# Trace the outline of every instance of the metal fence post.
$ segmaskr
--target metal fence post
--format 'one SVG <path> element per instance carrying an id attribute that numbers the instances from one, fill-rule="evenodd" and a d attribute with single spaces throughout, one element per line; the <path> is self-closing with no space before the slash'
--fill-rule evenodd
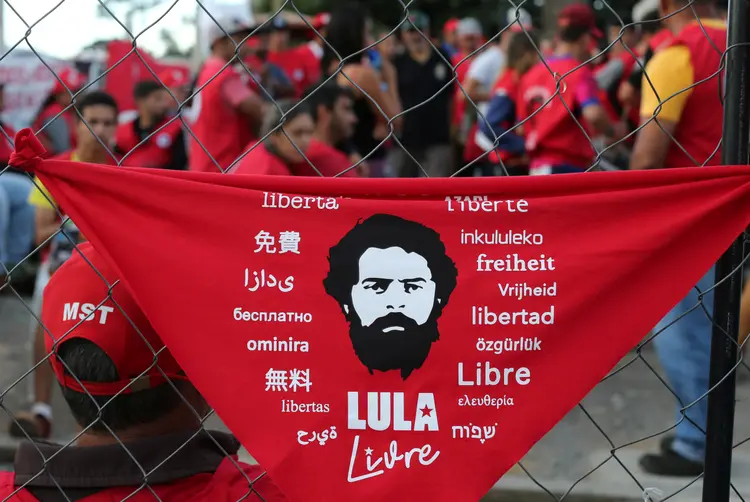
<path id="1" fill-rule="evenodd" d="M 709 381 L 710 388 L 717 386 L 708 396 L 707 438 L 702 502 L 728 502 L 730 497 L 731 469 L 735 406 L 736 374 L 727 375 L 737 363 L 737 346 L 742 276 L 741 267 L 743 259 L 743 239 L 741 235 L 716 263 L 716 282 L 725 280 L 716 287 L 713 314 L 714 325 L 711 346 L 711 359 Z M 750 13 L 748 6 L 749 0 L 731 0 L 729 5 L 728 34 L 726 61 L 723 137 L 722 142 L 722 163 L 726 165 L 747 164 L 749 159 L 750 119 L 750 103 L 748 93 L 750 79 Z"/>

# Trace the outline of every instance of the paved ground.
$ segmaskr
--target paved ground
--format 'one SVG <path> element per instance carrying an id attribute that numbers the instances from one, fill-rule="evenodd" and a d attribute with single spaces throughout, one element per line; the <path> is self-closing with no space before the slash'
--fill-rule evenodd
<path id="1" fill-rule="evenodd" d="M 529 475 L 518 465 L 499 481 L 485 502 L 548 502 L 565 495 L 564 500 L 571 502 L 619 502 L 644 501 L 643 488 L 656 488 L 662 491 L 662 498 L 651 499 L 690 502 L 700 502 L 701 485 L 700 480 L 685 488 L 689 481 L 665 479 L 646 475 L 637 468 L 638 457 L 644 452 L 655 448 L 659 438 L 641 439 L 661 432 L 674 425 L 671 395 L 641 359 L 602 383 L 586 397 L 581 408 L 575 409 L 528 453 L 521 463 Z M 28 366 L 29 356 L 27 351 L 28 315 L 20 302 L 12 297 L 0 296 L 0 392 L 15 382 Z M 738 389 L 736 443 L 750 438 L 750 382 L 750 372 L 745 368 Z M 741 500 L 750 497 L 750 443 L 737 447 L 732 473 L 736 489 L 741 496 L 732 500 Z M 75 426 L 58 395 L 54 404 L 56 416 L 56 436 L 69 439 Z M 4 407 L 15 410 L 27 403 L 29 383 L 27 378 L 12 389 L 3 400 Z M 0 412 L 0 466 L 8 467 L 9 440 L 1 435 L 7 428 L 8 417 Z M 644 358 L 658 368 L 654 354 L 645 349 Z M 615 455 L 605 433 L 617 448 Z M 222 427 L 217 418 L 210 426 Z M 539 485 L 555 495 L 548 495 Z M 635 356 L 630 355 L 624 362 Z"/>

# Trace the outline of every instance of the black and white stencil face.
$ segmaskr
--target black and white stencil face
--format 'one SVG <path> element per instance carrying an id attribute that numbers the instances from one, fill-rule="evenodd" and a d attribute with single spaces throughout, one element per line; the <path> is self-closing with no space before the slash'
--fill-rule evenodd
<path id="1" fill-rule="evenodd" d="M 436 286 L 426 259 L 417 253 L 408 253 L 398 246 L 385 249 L 368 248 L 359 260 L 359 281 L 351 288 L 352 307 L 363 327 L 370 327 L 380 319 L 387 319 L 388 314 L 397 313 L 401 314 L 418 325 L 424 325 L 429 319 L 436 301 Z M 389 325 L 383 325 L 381 331 L 385 333 L 394 332 L 404 332 L 410 327 L 393 320 Z"/>
<path id="2" fill-rule="evenodd" d="M 456 284 L 457 272 L 455 265 L 445 252 L 445 247 L 437 232 L 419 223 L 391 215 L 379 214 L 360 222 L 341 239 L 329 252 L 330 270 L 323 283 L 327 293 L 337 301 L 349 325 L 349 334 L 356 355 L 372 374 L 374 370 L 384 371 L 399 370 L 404 379 L 425 362 L 432 344 L 440 338 L 437 322 Z"/>

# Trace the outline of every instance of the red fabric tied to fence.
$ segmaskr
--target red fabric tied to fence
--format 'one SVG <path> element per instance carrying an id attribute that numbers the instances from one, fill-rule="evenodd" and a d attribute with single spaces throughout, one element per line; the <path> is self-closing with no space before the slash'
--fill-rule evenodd
<path id="1" fill-rule="evenodd" d="M 32 168 L 93 245 L 112 263 L 189 377 L 228 426 L 292 501 L 476 501 L 598 383 L 697 281 L 750 221 L 750 167 L 723 167 L 536 177 L 465 179 L 338 179 L 238 176 L 111 167 L 16 156 L 16 163 Z M 29 157 L 36 155 L 21 132 L 16 144 Z"/>

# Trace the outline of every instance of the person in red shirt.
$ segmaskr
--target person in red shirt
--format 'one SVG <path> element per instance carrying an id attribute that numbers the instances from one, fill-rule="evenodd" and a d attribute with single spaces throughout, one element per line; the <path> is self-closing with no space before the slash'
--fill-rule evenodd
<path id="1" fill-rule="evenodd" d="M 313 118 L 309 108 L 305 103 L 286 100 L 282 100 L 269 109 L 264 121 L 261 136 L 266 138 L 262 141 L 247 146 L 248 153 L 227 173 L 245 175 L 293 175 L 293 166 L 302 163 L 315 129 Z"/>
<path id="2" fill-rule="evenodd" d="M 485 151 L 490 151 L 484 162 L 478 162 L 474 172 L 474 176 L 521 175 L 528 174 L 528 159 L 526 158 L 524 140 L 518 133 L 517 124 L 517 105 L 519 81 L 539 60 L 536 48 L 537 40 L 535 33 L 527 32 L 515 32 L 507 46 L 507 66 L 494 86 L 492 96 L 489 101 L 485 117 L 478 120 L 478 129 L 475 139 L 477 144 Z"/>
<path id="3" fill-rule="evenodd" d="M 55 155 L 74 148 L 76 139 L 75 126 L 75 113 L 70 106 L 74 94 L 83 87 L 84 77 L 73 68 L 66 68 L 58 74 L 52 89 L 47 97 L 43 102 L 33 122 L 32 127 L 49 155 Z"/>
<path id="4" fill-rule="evenodd" d="M 518 107 L 519 121 L 523 121 L 526 149 L 530 158 L 530 175 L 573 173 L 583 172 L 594 163 L 595 151 L 590 138 L 581 130 L 581 119 L 585 120 L 588 129 L 612 142 L 624 133 L 622 124 L 613 125 L 600 101 L 599 90 L 591 68 L 584 63 L 590 58 L 589 50 L 592 38 L 602 35 L 597 27 L 593 9 L 585 4 L 572 4 L 562 10 L 558 19 L 557 48 L 553 57 L 539 63 L 526 74 L 520 82 Z"/>
<path id="5" fill-rule="evenodd" d="M 56 270 L 72 253 L 71 242 L 76 242 L 80 236 L 78 229 L 72 221 L 66 219 L 65 214 L 39 179 L 35 177 L 34 187 L 29 194 L 29 202 L 35 209 L 35 245 L 41 247 L 41 263 L 37 273 L 32 302 L 32 311 L 38 315 L 42 305 L 42 294 L 47 283 Z M 63 160 L 112 165 L 116 165 L 117 159 L 113 152 L 118 113 L 117 103 L 111 95 L 97 90 L 77 97 L 75 117 L 76 148 L 60 154 L 54 157 Z M 48 438 L 51 432 L 53 418 L 51 405 L 53 377 L 49 364 L 44 361 L 45 330 L 33 317 L 30 330 L 34 333 L 33 364 L 36 369 L 34 373 L 34 402 L 29 413 L 19 413 L 10 424 L 10 435 L 16 437 Z"/>
<path id="6" fill-rule="evenodd" d="M 160 82 L 149 80 L 135 84 L 134 96 L 138 114 L 133 120 L 121 124 L 118 128 L 116 138 L 116 150 L 122 157 L 122 166 L 148 167 L 178 170 L 184 170 L 187 166 L 187 158 L 182 123 L 179 119 L 171 119 L 170 115 L 174 102 L 168 91 Z"/>
<path id="7" fill-rule="evenodd" d="M 300 97 L 309 86 L 317 82 L 321 78 L 320 61 L 323 51 L 321 46 L 322 40 L 316 36 L 310 43 L 291 48 L 289 46 L 289 26 L 281 16 L 277 16 L 270 22 L 268 38 L 268 61 L 280 67 L 291 81 L 294 87 L 296 99 Z"/>
<path id="8" fill-rule="evenodd" d="M 293 164 L 291 170 L 293 175 L 304 176 L 320 176 L 331 177 L 335 176 L 358 177 L 358 168 L 349 169 L 359 160 L 339 149 L 336 145 L 347 144 L 352 138 L 357 119 L 354 109 L 354 95 L 349 89 L 340 86 L 334 82 L 327 82 L 303 98 L 303 103 L 309 106 L 315 125 L 314 134 L 305 153 L 306 159 L 301 162 Z"/>
<path id="9" fill-rule="evenodd" d="M 265 106 L 260 96 L 249 88 L 250 75 L 240 62 L 246 58 L 248 50 L 245 40 L 252 31 L 249 25 L 236 18 L 222 18 L 212 25 L 209 35 L 211 54 L 199 72 L 196 83 L 196 92 L 191 104 L 192 130 L 188 144 L 189 170 L 201 172 L 222 172 L 229 168 L 242 153 L 246 145 L 257 136 L 256 132 L 262 123 Z"/>
<path id="10" fill-rule="evenodd" d="M 82 431 L 71 445 L 24 441 L 17 450 L 13 472 L 0 472 L 0 499 L 12 502 L 41 502 L 58 499 L 96 501 L 131 500 L 135 502 L 150 500 L 227 502 L 239 500 L 281 502 L 287 500 L 262 468 L 238 460 L 239 442 L 230 434 L 203 429 L 202 419 L 209 414 L 210 408 L 177 363 L 120 279 L 90 244 L 84 243 L 51 279 L 45 291 L 41 319 L 50 332 L 46 337 L 45 350 L 64 399 Z"/>
<path id="11" fill-rule="evenodd" d="M 451 18 L 444 23 L 443 30 L 442 49 L 452 57 L 457 53 L 457 35 L 456 31 L 459 23 L 459 18 Z"/>

